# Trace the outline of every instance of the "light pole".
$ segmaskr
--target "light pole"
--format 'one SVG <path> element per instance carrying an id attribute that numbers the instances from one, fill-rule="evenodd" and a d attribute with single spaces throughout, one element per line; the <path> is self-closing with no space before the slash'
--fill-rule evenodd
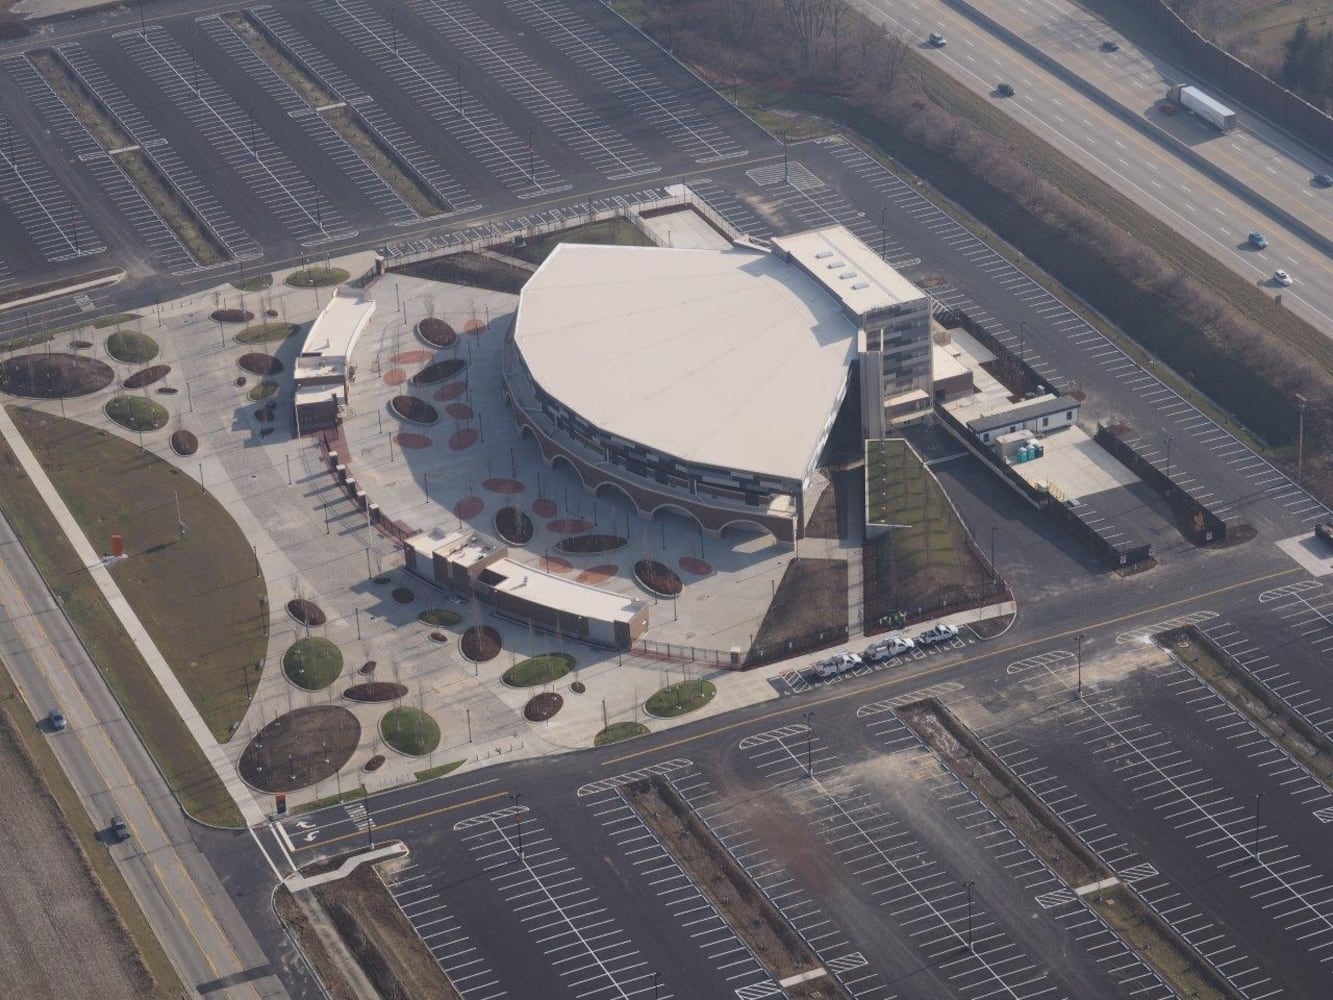
<path id="1" fill-rule="evenodd" d="M 1076 655 L 1077 661 L 1077 699 L 1082 701 L 1081 655 L 1081 651 L 1082 643 L 1085 637 L 1084 633 L 1079 633 L 1076 637 L 1077 651 Z"/>
<path id="2" fill-rule="evenodd" d="M 1020 362 L 1024 362 L 1025 351 L 1026 321 L 1020 321 L 1019 328 L 1019 358 Z"/>
<path id="3" fill-rule="evenodd" d="M 1169 433 L 1165 435 L 1166 453 L 1166 477 L 1168 481 L 1168 490 L 1170 486 L 1171 468 L 1171 448 L 1172 438 Z"/>
<path id="4" fill-rule="evenodd" d="M 1308 400 L 1302 394 L 1294 394 L 1298 404 L 1298 453 L 1297 482 L 1301 483 L 1303 479 L 1303 437 L 1304 413 Z"/>
<path id="5" fill-rule="evenodd" d="M 1256 864 L 1260 861 L 1259 841 L 1260 831 L 1260 817 L 1261 803 L 1265 793 L 1256 793 L 1255 799 L 1254 818 L 1253 856 Z"/>
<path id="6" fill-rule="evenodd" d="M 996 547 L 996 539 L 997 525 L 992 524 L 990 536 L 991 544 L 990 560 L 992 571 L 992 581 L 993 587 L 998 586 L 998 571 L 996 567 L 996 557 L 995 553 Z"/>
<path id="7" fill-rule="evenodd" d="M 813 778 L 812 761 L 812 741 L 813 735 L 812 722 L 815 712 L 809 711 L 802 714 L 806 727 L 806 768 L 808 777 Z"/>
<path id="8" fill-rule="evenodd" d="M 973 949 L 973 891 L 974 881 L 968 881 L 965 885 L 967 893 L 967 948 L 970 953 Z"/>
<path id="9" fill-rule="evenodd" d="M 365 783 L 361 781 L 360 785 L 363 795 L 363 800 L 366 813 L 367 827 L 368 847 L 373 850 L 374 846 L 373 832 L 374 822 L 371 812 L 369 795 Z"/>
<path id="10" fill-rule="evenodd" d="M 517 852 L 520 859 L 524 856 L 522 837 L 522 830 L 519 805 L 519 801 L 522 797 L 522 793 L 510 793 L 509 797 L 511 801 L 513 812 L 516 842 Z"/>
<path id="11" fill-rule="evenodd" d="M 652 972 L 653 1000 L 658 1000 L 659 996 L 659 991 L 662 977 L 660 972 Z"/>

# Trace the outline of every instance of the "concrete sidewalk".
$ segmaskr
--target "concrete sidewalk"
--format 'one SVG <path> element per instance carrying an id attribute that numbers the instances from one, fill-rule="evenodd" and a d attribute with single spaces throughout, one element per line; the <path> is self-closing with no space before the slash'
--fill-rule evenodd
<path id="1" fill-rule="evenodd" d="M 172 670 L 79 525 L 13 423 L 6 409 L 0 405 L 0 434 L 9 444 L 25 472 L 42 497 L 84 566 L 138 649 L 155 677 L 240 810 L 248 826 L 264 821 L 264 814 L 248 788 L 241 780 L 223 748 L 219 745 Z"/>

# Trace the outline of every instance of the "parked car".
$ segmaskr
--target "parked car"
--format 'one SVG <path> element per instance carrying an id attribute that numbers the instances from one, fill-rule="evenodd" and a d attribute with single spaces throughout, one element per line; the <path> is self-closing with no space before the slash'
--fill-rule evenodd
<path id="1" fill-rule="evenodd" d="M 1011 97 L 1016 93 L 1014 88 L 1010 83 L 1002 82 L 997 85 L 997 93 L 1003 97 Z"/>
<path id="2" fill-rule="evenodd" d="M 1333 175 L 1325 173 L 1318 173 L 1313 176 L 1312 181 L 1317 187 L 1324 188 L 1333 187 Z"/>
<path id="3" fill-rule="evenodd" d="M 1269 242 L 1265 236 L 1259 232 L 1252 232 L 1248 234 L 1248 244 L 1251 248 L 1258 249 L 1264 249 L 1269 246 Z"/>
<path id="4" fill-rule="evenodd" d="M 826 679 L 838 676 L 862 666 L 863 662 L 859 655 L 846 651 L 842 651 L 819 661 L 814 664 L 814 671 L 818 677 Z"/>
<path id="5" fill-rule="evenodd" d="M 947 43 L 947 39 L 942 33 L 934 32 L 928 36 L 928 44 L 935 48 L 944 47 Z"/>
<path id="6" fill-rule="evenodd" d="M 1114 52 L 1118 51 L 1120 47 L 1116 41 L 1107 39 L 1101 43 L 1101 50 L 1104 52 Z"/>
<path id="7" fill-rule="evenodd" d="M 1287 287 L 1293 285 L 1293 280 L 1289 274 L 1284 270 L 1279 269 L 1275 271 L 1272 278 L 1273 282 L 1283 287 Z"/>
<path id="8" fill-rule="evenodd" d="M 61 710 L 57 708 L 53 708 L 49 713 L 48 718 L 48 723 L 52 731 L 60 731 L 67 728 L 67 719 Z"/>
<path id="9" fill-rule="evenodd" d="M 911 651 L 915 648 L 915 643 L 912 639 L 901 634 L 893 634 L 882 639 L 869 646 L 863 655 L 864 659 L 871 662 L 880 662 Z"/>
<path id="10" fill-rule="evenodd" d="M 123 842 L 130 838 L 131 834 L 128 826 L 122 817 L 116 815 L 111 818 L 109 829 L 110 836 L 116 842 Z"/>
<path id="11" fill-rule="evenodd" d="M 951 640 L 959 636 L 959 629 L 953 625 L 941 623 L 922 633 L 916 639 L 917 645 L 933 645 Z"/>

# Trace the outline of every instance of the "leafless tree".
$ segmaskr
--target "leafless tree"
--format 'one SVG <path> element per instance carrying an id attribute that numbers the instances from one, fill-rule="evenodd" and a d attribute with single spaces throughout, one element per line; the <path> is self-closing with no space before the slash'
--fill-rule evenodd
<path id="1" fill-rule="evenodd" d="M 824 34 L 828 27 L 834 0 L 782 0 L 788 25 L 796 41 L 799 63 L 802 69 L 809 69 L 817 42 Z"/>

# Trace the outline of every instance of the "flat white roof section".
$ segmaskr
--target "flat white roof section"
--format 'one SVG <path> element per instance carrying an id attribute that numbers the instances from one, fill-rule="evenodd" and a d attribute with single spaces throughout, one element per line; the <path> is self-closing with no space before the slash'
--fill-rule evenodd
<path id="1" fill-rule="evenodd" d="M 790 255 L 813 275 L 854 314 L 863 316 L 876 310 L 925 299 L 924 293 L 885 262 L 869 247 L 845 227 L 835 226 L 772 239 L 776 250 Z"/>
<path id="2" fill-rule="evenodd" d="M 491 564 L 485 571 L 505 578 L 494 589 L 563 613 L 601 621 L 631 623 L 643 609 L 645 603 L 607 590 L 581 584 L 546 573 L 508 558 L 502 558 Z"/>
<path id="3" fill-rule="evenodd" d="M 376 303 L 372 300 L 336 293 L 316 319 L 307 336 L 301 354 L 317 354 L 334 358 L 345 358 L 349 356 L 356 341 L 375 311 Z"/>
<path id="4" fill-rule="evenodd" d="M 564 406 L 609 433 L 688 462 L 802 481 L 824 439 L 826 427 L 845 390 L 848 363 L 857 353 L 857 329 L 837 303 L 818 283 L 772 254 L 745 249 L 708 250 L 560 244 L 526 284 L 521 295 L 513 338 L 536 383 Z"/>

